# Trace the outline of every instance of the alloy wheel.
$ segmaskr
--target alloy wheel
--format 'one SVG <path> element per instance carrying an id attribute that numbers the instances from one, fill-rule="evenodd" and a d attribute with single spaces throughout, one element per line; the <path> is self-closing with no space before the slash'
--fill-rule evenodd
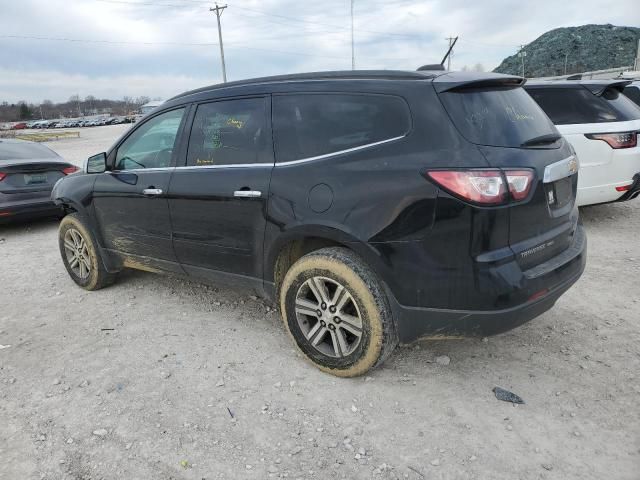
<path id="1" fill-rule="evenodd" d="M 77 229 L 71 228 L 65 232 L 64 239 L 64 248 L 66 257 L 69 267 L 78 278 L 82 279 L 86 279 L 89 275 L 91 271 L 91 263 L 87 243 L 80 232 Z"/>
<path id="2" fill-rule="evenodd" d="M 295 303 L 295 311 L 298 324 L 303 334 L 311 346 L 324 355 L 336 358 L 346 357 L 354 351 L 360 343 L 363 332 L 363 325 L 361 315 L 353 298 L 345 286 L 330 278 L 314 276 L 303 283 L 297 291 Z"/>

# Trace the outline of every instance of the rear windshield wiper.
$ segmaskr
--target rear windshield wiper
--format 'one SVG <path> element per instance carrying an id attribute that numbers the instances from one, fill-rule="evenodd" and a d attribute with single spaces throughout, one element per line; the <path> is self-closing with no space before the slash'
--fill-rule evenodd
<path id="1" fill-rule="evenodd" d="M 549 144 L 555 143 L 557 141 L 562 138 L 561 135 L 555 133 L 551 133 L 535 137 L 526 141 L 521 144 L 521 147 Z"/>

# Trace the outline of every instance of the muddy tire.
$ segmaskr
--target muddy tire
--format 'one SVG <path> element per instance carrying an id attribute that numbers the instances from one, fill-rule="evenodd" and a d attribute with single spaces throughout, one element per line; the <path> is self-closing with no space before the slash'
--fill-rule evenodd
<path id="1" fill-rule="evenodd" d="M 305 255 L 292 265 L 285 275 L 280 290 L 280 308 L 286 328 L 301 352 L 319 369 L 337 376 L 352 377 L 361 375 L 381 364 L 391 353 L 398 344 L 396 331 L 387 297 L 377 276 L 357 255 L 345 248 L 333 247 L 318 250 Z"/>
<path id="2" fill-rule="evenodd" d="M 61 221 L 59 228 L 59 247 L 63 263 L 72 280 L 81 287 L 87 290 L 98 290 L 113 283 L 117 275 L 107 272 L 94 239 L 78 214 L 72 214 L 64 217 Z"/>

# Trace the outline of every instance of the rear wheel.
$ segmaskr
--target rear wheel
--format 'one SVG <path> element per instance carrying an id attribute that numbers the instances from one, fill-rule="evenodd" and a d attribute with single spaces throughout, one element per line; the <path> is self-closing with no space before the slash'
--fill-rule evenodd
<path id="1" fill-rule="evenodd" d="M 116 276 L 106 271 L 96 244 L 88 229 L 77 214 L 72 214 L 64 217 L 60 223 L 59 232 L 59 246 L 63 262 L 67 271 L 74 282 L 86 290 L 97 290 L 114 282 Z"/>
<path id="2" fill-rule="evenodd" d="M 338 376 L 351 377 L 361 375 L 381 364 L 393 350 L 398 343 L 391 313 L 386 296 L 375 274 L 358 256 L 346 249 L 333 247 L 319 250 L 306 255 L 297 261 L 285 275 L 280 291 L 280 307 L 286 327 L 299 349 L 321 370 Z"/>

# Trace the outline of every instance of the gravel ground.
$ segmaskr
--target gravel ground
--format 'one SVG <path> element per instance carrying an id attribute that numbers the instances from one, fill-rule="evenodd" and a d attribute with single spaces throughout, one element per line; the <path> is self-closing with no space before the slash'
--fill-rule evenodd
<path id="1" fill-rule="evenodd" d="M 640 479 L 640 200 L 630 203 L 586 208 L 581 213 L 589 235 L 589 260 L 584 277 L 545 315 L 514 331 L 485 340 L 432 341 L 398 349 L 385 365 L 364 378 L 342 380 L 319 372 L 295 352 L 272 305 L 224 287 L 207 287 L 179 278 L 132 271 L 123 273 L 115 286 L 90 294 L 75 286 L 68 277 L 58 256 L 56 222 L 45 221 L 0 228 L 0 479 L 261 479 L 265 478 L 368 479 Z M 80 139 L 54 141 L 49 145 L 74 163 L 106 148 L 125 126 L 82 129 Z M 492 387 L 501 386 L 522 396 L 527 404 L 515 407 L 495 399 Z"/>

